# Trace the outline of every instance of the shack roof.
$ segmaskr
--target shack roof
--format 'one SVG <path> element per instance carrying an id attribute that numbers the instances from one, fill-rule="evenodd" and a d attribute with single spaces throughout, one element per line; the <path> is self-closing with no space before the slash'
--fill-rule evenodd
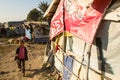
<path id="1" fill-rule="evenodd" d="M 53 16 L 57 8 L 60 1 L 61 0 L 53 0 L 52 2 L 46 11 L 43 17 L 48 18 L 46 19 L 51 19 Z"/>
<path id="2" fill-rule="evenodd" d="M 103 19 L 106 20 L 119 21 L 120 21 L 120 0 L 113 0 L 112 4 L 108 10 L 107 11 Z M 60 1 L 61 0 L 53 0 L 52 2 L 46 11 L 43 17 L 47 19 L 53 19 L 51 18 L 55 15 L 54 14 L 57 9 L 58 5 Z M 86 5 L 87 3 L 86 2 L 90 3 L 94 0 L 83 0 Z"/>

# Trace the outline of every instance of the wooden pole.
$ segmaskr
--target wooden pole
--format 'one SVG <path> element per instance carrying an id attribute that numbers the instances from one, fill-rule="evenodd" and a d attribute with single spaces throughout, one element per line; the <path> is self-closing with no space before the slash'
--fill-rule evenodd
<path id="1" fill-rule="evenodd" d="M 86 80 L 89 80 L 89 74 L 90 62 L 91 53 L 91 49 L 92 45 L 90 44 L 87 49 L 88 61 L 87 66 L 87 70 L 86 74 L 87 72 L 86 76 Z"/>
<path id="2" fill-rule="evenodd" d="M 64 50 L 62 51 L 66 52 L 66 38 L 65 33 L 66 29 L 65 22 L 65 5 L 64 4 L 65 0 L 63 0 L 63 21 L 64 27 L 63 34 L 64 38 L 63 42 L 64 44 L 63 48 Z M 64 66 L 64 57 L 65 57 L 63 52 L 63 68 Z M 62 74 L 64 77 L 64 67 L 63 70 L 63 74 Z M 63 79 L 63 78 L 62 77 L 62 79 Z"/>

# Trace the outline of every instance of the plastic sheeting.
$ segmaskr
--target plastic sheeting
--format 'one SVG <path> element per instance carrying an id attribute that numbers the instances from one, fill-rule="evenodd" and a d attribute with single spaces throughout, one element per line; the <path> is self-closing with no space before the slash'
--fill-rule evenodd
<path id="1" fill-rule="evenodd" d="M 25 29 L 25 37 L 28 37 L 26 38 L 31 39 L 30 29 Z"/>
<path id="2" fill-rule="evenodd" d="M 49 37 L 45 37 L 43 36 L 40 38 L 35 38 L 34 41 L 36 43 L 47 43 L 49 39 Z"/>
<path id="3" fill-rule="evenodd" d="M 75 56 L 74 57 L 73 70 L 72 72 L 75 74 L 74 76 L 72 73 L 70 80 L 74 80 L 79 79 L 75 76 L 76 74 L 78 77 L 78 73 L 80 78 L 81 79 L 85 79 L 86 75 L 86 68 L 85 64 L 86 66 L 88 61 L 86 52 L 87 50 L 88 45 L 87 43 L 85 47 L 85 42 L 74 36 L 71 37 L 67 37 L 67 41 L 66 45 L 67 43 L 66 47 L 66 51 L 70 51 L 71 49 L 71 55 Z M 91 65 L 90 63 L 91 68 L 95 70 L 95 71 L 99 71 L 98 67 L 98 63 L 97 50 L 96 46 L 93 45 L 92 48 L 93 54 L 92 52 L 91 59 Z M 100 76 L 92 71 L 96 76 L 96 77 L 94 80 L 96 80 L 96 78 L 101 77 Z M 94 76 L 89 79 L 92 80 L 93 80 L 93 78 Z M 80 67 L 81 68 L 80 73 L 79 71 Z M 83 59 L 84 57 L 84 61 L 82 61 Z M 83 64 L 85 65 L 80 65 Z M 72 41 L 72 45 L 71 43 Z"/>
<path id="4" fill-rule="evenodd" d="M 37 38 L 41 38 L 43 33 L 43 29 L 39 27 L 35 27 L 34 30 L 34 37 Z"/>
<path id="5" fill-rule="evenodd" d="M 96 37 L 100 38 L 102 43 L 102 50 L 104 59 L 106 64 L 105 65 L 105 69 L 106 73 L 110 74 L 117 78 L 120 78 L 119 73 L 120 75 L 120 59 L 119 61 L 120 57 L 119 51 L 120 49 L 120 34 L 119 36 L 120 32 L 120 30 L 119 26 L 120 28 L 120 24 L 119 22 L 107 21 L 102 21 L 102 24 L 101 24 L 99 29 L 98 30 Z M 114 79 L 112 80 L 118 80 L 116 79 L 112 78 Z M 113 76 L 108 76 L 111 77 Z"/>
<path id="6" fill-rule="evenodd" d="M 109 78 L 110 79 L 115 80 L 119 80 L 120 68 L 119 69 L 120 65 L 120 59 L 119 61 L 120 57 L 119 53 L 120 45 L 120 34 L 119 36 L 120 32 L 120 27 L 119 29 L 120 24 L 119 22 L 107 21 L 102 21 L 102 22 L 99 29 L 98 30 L 96 37 L 101 39 L 102 45 L 102 50 L 101 48 L 103 55 L 103 59 L 105 62 L 104 66 L 105 70 L 104 75 L 103 73 L 100 67 L 101 67 L 101 66 L 98 53 L 98 46 L 96 45 L 96 41 L 94 41 L 94 45 L 92 45 L 91 55 L 90 62 L 90 69 L 91 67 L 89 74 L 89 80 L 101 80 L 102 76 L 103 75 Z M 67 51 L 71 51 L 74 56 L 78 61 L 82 62 L 82 55 L 84 54 L 84 61 L 83 63 L 86 65 L 87 63 L 87 58 L 86 49 L 85 50 L 84 52 L 84 47 L 85 42 L 74 36 L 70 37 L 67 37 L 66 50 Z M 80 69 L 81 64 L 73 59 L 73 61 L 72 62 L 72 58 L 71 60 L 65 61 L 65 65 L 69 66 L 67 65 L 69 64 L 70 68 L 69 68 L 71 72 L 72 72 L 77 75 L 78 75 L 79 67 Z M 82 79 L 85 79 L 86 75 L 86 66 L 83 65 L 82 64 L 82 68 L 80 72 L 80 76 L 78 76 Z M 66 75 L 66 79 L 71 80 L 76 80 L 77 78 L 72 74 L 66 71 L 64 75 Z M 86 46 L 85 48 L 87 48 L 87 44 Z M 72 63 L 68 63 L 69 62 L 70 62 Z M 106 80 L 104 77 L 103 78 Z"/>
<path id="7" fill-rule="evenodd" d="M 120 46 L 120 28 L 120 22 L 108 21 L 102 21 L 97 32 L 96 37 L 92 46 L 90 61 L 89 74 L 89 80 L 119 80 L 120 78 L 119 73 L 120 75 L 120 56 L 119 52 Z M 63 79 L 68 80 L 74 80 L 78 79 L 73 75 L 76 74 L 77 75 L 79 76 L 81 80 L 85 80 L 86 78 L 86 72 L 87 68 L 86 66 L 88 62 L 87 56 L 89 56 L 86 53 L 86 49 L 88 44 L 85 46 L 84 44 L 86 43 L 75 36 L 69 36 L 66 41 L 68 41 L 64 44 L 66 44 L 66 51 L 71 51 L 71 52 L 75 59 L 72 59 L 69 55 L 68 57 L 70 58 L 65 58 L 64 60 L 64 64 L 69 70 L 69 71 L 67 69 L 63 68 L 63 64 L 61 64 L 59 60 L 59 63 L 57 57 L 55 60 L 55 65 L 57 68 L 59 70 L 64 74 Z M 58 44 L 62 43 L 63 44 L 60 40 L 60 43 L 58 40 Z M 82 62 L 82 58 L 84 57 L 84 61 Z M 81 65 L 80 61 L 81 62 L 84 64 L 85 65 Z M 74 73 L 75 74 L 73 74 L 69 72 L 70 71 Z M 80 66 L 81 68 L 80 72 L 79 73 Z M 85 47 L 85 51 L 84 50 L 84 45 Z M 58 56 L 59 59 L 61 56 Z M 64 73 L 61 71 L 64 70 Z M 63 61 L 62 58 L 61 59 L 61 61 Z M 78 61 L 74 60 L 77 59 Z M 62 53 L 61 50 L 60 53 Z M 55 54 L 58 55 L 58 54 L 59 53 Z M 99 43 L 100 45 L 97 44 Z M 80 62 L 78 62 L 79 60 Z M 84 53 L 84 56 L 83 55 Z"/>
<path id="8" fill-rule="evenodd" d="M 63 17 L 63 1 L 65 0 L 60 0 L 60 2 L 56 11 L 56 12 L 51 21 L 50 35 L 50 39 L 51 39 L 63 32 L 64 28 Z"/>
<path id="9" fill-rule="evenodd" d="M 55 66 L 57 69 L 58 70 L 62 73 L 63 71 L 63 63 L 62 65 L 63 61 L 63 53 L 61 51 L 57 51 L 59 52 L 55 53 Z"/>
<path id="10" fill-rule="evenodd" d="M 107 11 L 104 18 L 106 20 L 119 21 L 120 21 L 120 0 L 116 0 L 116 1 Z"/>
<path id="11" fill-rule="evenodd" d="M 64 66 L 65 66 L 63 70 L 63 80 L 71 80 L 71 75 L 72 75 L 70 72 L 72 72 L 73 69 L 73 62 L 74 62 L 74 59 L 68 56 L 65 56 L 65 58 L 64 58 Z M 67 67 L 65 68 L 65 67 Z M 71 71 L 69 72 L 69 71 Z M 67 68 L 67 69 L 66 69 Z"/>
<path id="12" fill-rule="evenodd" d="M 107 7 L 108 7 L 111 1 L 112 0 L 94 0 L 90 7 L 85 6 L 81 5 L 82 3 L 82 1 L 77 0 L 73 1 L 75 0 L 68 1 L 70 0 L 60 0 L 60 2 L 56 11 L 56 12 L 51 21 L 50 35 L 50 39 L 52 39 L 56 36 L 63 32 L 64 30 L 75 35 L 76 36 L 89 43 L 92 43 L 96 32 L 99 24 Z"/>
<path id="13" fill-rule="evenodd" d="M 90 62 L 90 68 L 91 68 L 89 72 L 89 79 L 92 80 L 97 80 L 95 79 L 99 80 L 103 79 L 108 80 L 106 79 L 115 80 L 119 80 L 120 68 L 119 69 L 120 65 L 120 59 L 119 61 L 120 57 L 119 53 L 120 45 L 120 34 L 119 36 L 120 32 L 120 27 L 119 29 L 120 24 L 119 22 L 107 21 L 102 21 L 102 22 L 99 29 L 98 30 L 94 43 L 94 45 L 92 45 L 91 55 Z M 87 56 L 86 52 L 87 44 L 85 48 L 85 52 L 82 50 L 84 50 L 84 46 L 85 42 L 74 36 L 70 37 L 67 37 L 66 50 L 71 51 L 72 53 L 78 61 L 82 62 L 82 56 L 84 53 L 84 61 L 83 63 L 86 65 L 87 63 Z M 73 67 L 73 74 L 74 72 L 77 76 L 78 75 L 78 71 L 80 67 L 81 64 L 79 62 L 75 61 L 74 60 Z M 80 77 L 81 79 L 85 79 L 86 73 L 86 66 L 83 65 L 82 64 L 82 68 L 80 73 Z M 96 38 L 98 38 L 100 39 L 102 44 L 100 45 L 102 45 L 101 49 L 102 53 L 98 53 L 98 47 L 100 47 L 96 45 L 96 42 L 98 42 Z M 72 77 L 69 79 L 73 80 L 77 79 L 72 73 Z M 100 60 L 100 56 L 98 55 L 102 55 L 103 59 L 103 60 L 104 61 Z"/>

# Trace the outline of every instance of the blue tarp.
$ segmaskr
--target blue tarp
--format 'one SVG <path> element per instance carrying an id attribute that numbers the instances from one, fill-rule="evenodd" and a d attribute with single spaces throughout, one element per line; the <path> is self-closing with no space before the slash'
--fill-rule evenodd
<path id="1" fill-rule="evenodd" d="M 48 43 L 46 42 L 50 39 L 47 37 L 43 37 L 39 38 L 35 38 L 34 41 L 36 43 Z"/>
<path id="2" fill-rule="evenodd" d="M 65 58 L 64 58 L 64 65 L 66 68 L 63 68 L 64 70 L 63 70 L 63 80 L 70 80 L 70 78 L 72 74 L 69 71 L 73 72 L 73 62 L 75 61 L 73 59 L 72 57 L 69 56 L 65 56 Z M 67 69 L 69 69 L 67 70 Z M 70 70 L 68 71 L 68 70 Z M 67 68 L 67 69 L 66 68 Z"/>
<path id="3" fill-rule="evenodd" d="M 25 29 L 25 37 L 28 37 L 26 38 L 31 39 L 30 29 Z"/>

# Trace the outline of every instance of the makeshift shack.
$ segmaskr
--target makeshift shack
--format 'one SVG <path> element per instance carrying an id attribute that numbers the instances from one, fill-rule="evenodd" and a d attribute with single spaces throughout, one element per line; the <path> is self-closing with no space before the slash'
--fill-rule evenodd
<path id="1" fill-rule="evenodd" d="M 34 28 L 33 33 L 34 31 L 34 42 L 37 43 L 47 43 L 47 42 L 49 38 L 49 27 L 46 25 L 36 25 Z"/>
<path id="2" fill-rule="evenodd" d="M 33 41 L 36 43 L 47 43 L 47 42 L 49 38 L 49 29 L 48 22 L 44 22 L 34 21 L 30 21 L 23 23 L 27 25 L 30 27 L 30 24 L 33 29 L 32 38 L 33 36 Z"/>
<path id="3" fill-rule="evenodd" d="M 120 55 L 119 51 L 120 47 L 120 18 L 120 0 L 53 0 L 46 12 L 44 16 L 48 19 L 51 19 L 50 32 L 50 42 L 51 40 L 50 48 L 50 52 L 52 50 L 54 57 L 53 57 L 55 62 L 54 65 L 57 70 L 62 77 L 63 80 L 119 80 L 120 78 L 119 73 L 120 75 Z M 48 53 L 46 53 L 50 58 L 49 51 L 47 50 L 46 50 Z"/>

